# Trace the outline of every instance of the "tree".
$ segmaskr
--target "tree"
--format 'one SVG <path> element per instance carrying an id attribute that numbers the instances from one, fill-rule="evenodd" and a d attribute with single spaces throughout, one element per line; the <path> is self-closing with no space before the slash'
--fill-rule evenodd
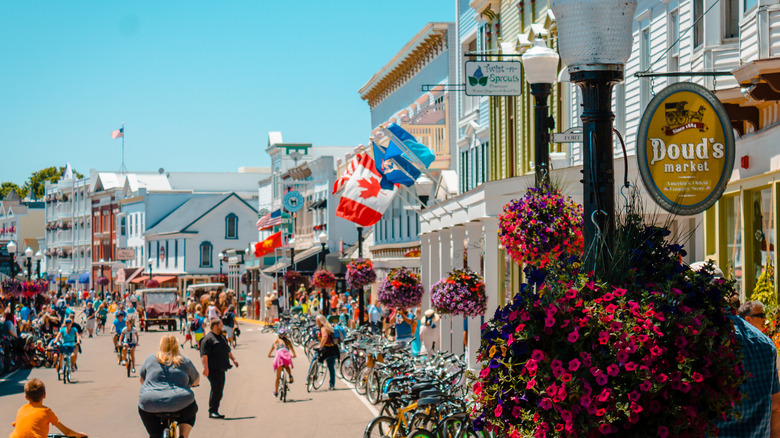
<path id="1" fill-rule="evenodd" d="M 4 199 L 12 189 L 16 191 L 18 195 L 22 198 L 26 195 L 27 191 L 21 188 L 14 183 L 10 182 L 3 182 L 0 186 L 0 200 Z"/>
<path id="2" fill-rule="evenodd" d="M 42 198 L 45 193 L 45 183 L 48 181 L 54 183 L 58 182 L 61 178 L 65 170 L 65 167 L 60 167 L 52 166 L 32 173 L 23 187 L 25 194 L 31 190 L 37 198 Z M 77 178 L 83 178 L 83 175 L 73 169 L 74 176 Z M 24 196 L 20 193 L 22 197 Z"/>

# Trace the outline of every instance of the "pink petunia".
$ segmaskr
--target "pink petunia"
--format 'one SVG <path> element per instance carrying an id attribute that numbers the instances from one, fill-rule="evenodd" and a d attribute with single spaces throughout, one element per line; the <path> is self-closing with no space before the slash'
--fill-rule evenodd
<path id="1" fill-rule="evenodd" d="M 624 368 L 628 371 L 633 371 L 637 369 L 637 364 L 633 362 L 627 362 L 624 366 Z"/>
<path id="2" fill-rule="evenodd" d="M 602 391 L 597 397 L 598 401 L 603 403 L 606 402 L 611 394 L 611 391 L 606 388 L 602 390 Z"/>
<path id="3" fill-rule="evenodd" d="M 494 411 L 494 413 L 495 417 L 500 418 L 503 412 L 502 405 L 498 404 Z"/>
<path id="4" fill-rule="evenodd" d="M 552 409 L 553 405 L 551 400 L 548 398 L 544 398 L 540 403 L 540 407 L 541 407 L 546 410 L 548 410 Z"/>
<path id="5" fill-rule="evenodd" d="M 568 336 L 568 341 L 571 343 L 573 343 L 577 341 L 579 337 L 578 331 L 577 330 L 573 330 Z"/>
<path id="6" fill-rule="evenodd" d="M 537 383 L 535 379 L 536 378 L 532 378 L 531 380 L 527 382 L 526 387 L 527 390 L 533 388 L 536 384 Z"/>
<path id="7" fill-rule="evenodd" d="M 578 370 L 581 364 L 581 362 L 577 359 L 575 358 L 570 361 L 568 365 L 568 370 L 572 372 L 574 372 Z"/>
<path id="8" fill-rule="evenodd" d="M 540 350 L 537 349 L 532 352 L 532 358 L 535 362 L 539 362 L 543 360 L 545 356 L 544 352 Z"/>
<path id="9" fill-rule="evenodd" d="M 521 416 L 522 414 L 522 408 L 519 406 L 514 406 L 512 412 L 512 416 L 515 418 L 517 418 Z"/>
<path id="10" fill-rule="evenodd" d="M 642 391 L 648 391 L 651 389 L 652 385 L 650 381 L 648 380 L 641 382 L 639 386 Z"/>
<path id="11" fill-rule="evenodd" d="M 610 364 L 607 368 L 607 374 L 612 377 L 616 376 L 618 375 L 620 370 L 617 364 Z"/>
<path id="12" fill-rule="evenodd" d="M 657 431 L 659 438 L 666 438 L 669 436 L 669 432 L 667 427 L 665 426 L 659 426 Z"/>
<path id="13" fill-rule="evenodd" d="M 596 383 L 602 386 L 607 385 L 605 384 L 609 381 L 608 380 L 607 376 L 603 374 L 599 374 L 599 375 L 595 377 Z"/>

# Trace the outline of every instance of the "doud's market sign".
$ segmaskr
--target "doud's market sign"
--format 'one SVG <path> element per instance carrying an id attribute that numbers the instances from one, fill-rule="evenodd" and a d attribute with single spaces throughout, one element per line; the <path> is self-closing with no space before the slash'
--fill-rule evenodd
<path id="1" fill-rule="evenodd" d="M 466 83 L 465 94 L 471 96 L 516 96 L 522 94 L 521 68 L 522 64 L 518 61 L 467 61 L 465 64 L 465 71 Z"/>
<path id="2" fill-rule="evenodd" d="M 735 140 L 729 117 L 724 108 L 714 94 L 702 86 L 691 83 L 677 83 L 666 88 L 656 95 L 649 104 L 640 122 L 637 143 L 638 166 L 644 185 L 657 203 L 667 211 L 682 215 L 695 215 L 711 207 L 721 196 L 732 173 L 735 156 Z"/>

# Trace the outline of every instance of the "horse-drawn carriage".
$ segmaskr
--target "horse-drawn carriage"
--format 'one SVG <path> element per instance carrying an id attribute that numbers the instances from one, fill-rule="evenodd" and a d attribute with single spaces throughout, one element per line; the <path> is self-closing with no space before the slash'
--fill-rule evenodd
<path id="1" fill-rule="evenodd" d="M 142 330 L 148 331 L 151 326 L 167 327 L 167 330 L 174 331 L 177 329 L 177 321 L 179 317 L 181 301 L 179 292 L 177 288 L 152 288 L 135 291 L 140 298 L 143 308 L 143 320 Z"/>
<path id="2" fill-rule="evenodd" d="M 697 112 L 690 111 L 684 107 L 689 103 L 685 101 L 665 103 L 665 115 L 667 124 L 673 127 L 683 125 L 687 123 L 695 121 L 702 122 L 705 107 L 701 105 Z"/>

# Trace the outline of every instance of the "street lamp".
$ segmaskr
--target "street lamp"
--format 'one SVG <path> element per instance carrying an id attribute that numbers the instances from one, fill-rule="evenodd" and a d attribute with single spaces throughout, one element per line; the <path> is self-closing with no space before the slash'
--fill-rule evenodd
<path id="1" fill-rule="evenodd" d="M 633 20 L 638 0 L 552 0 L 552 10 L 557 22 L 559 37 L 559 52 L 570 73 L 571 81 L 582 89 L 583 111 L 581 117 L 583 124 L 583 170 L 584 244 L 587 249 L 597 240 L 596 250 L 586 252 L 584 266 L 588 270 L 596 269 L 595 262 L 610 263 L 607 257 L 598 257 L 611 249 L 614 243 L 615 217 L 613 153 L 613 125 L 614 115 L 611 111 L 611 98 L 613 86 L 624 79 L 625 64 L 630 57 L 633 40 L 632 35 Z"/>
<path id="2" fill-rule="evenodd" d="M 43 256 L 42 252 L 39 250 L 35 253 L 36 267 L 36 276 L 38 280 L 40 280 L 41 272 L 40 274 L 41 263 Z"/>
<path id="3" fill-rule="evenodd" d="M 424 175 L 419 176 L 414 185 L 416 193 L 422 204 L 422 208 L 426 207 L 433 189 L 434 181 Z"/>
<path id="4" fill-rule="evenodd" d="M 291 253 L 291 270 L 295 270 L 295 263 L 294 259 L 295 255 L 295 239 L 293 236 L 288 242 L 288 246 L 290 247 Z"/>
<path id="5" fill-rule="evenodd" d="M 58 277 L 57 276 L 58 286 L 58 297 L 61 296 L 62 288 L 62 273 L 63 273 L 62 269 L 58 269 L 57 273 Z"/>
<path id="6" fill-rule="evenodd" d="M 14 241 L 10 241 L 6 247 L 8 252 L 11 259 L 11 265 L 10 269 L 11 279 L 15 279 L 16 272 L 16 264 L 15 255 L 17 250 L 17 246 Z"/>
<path id="7" fill-rule="evenodd" d="M 147 261 L 147 265 L 149 270 L 149 278 L 151 281 L 152 277 L 152 265 L 154 261 L 154 259 L 153 258 L 149 258 Z"/>
<path id="8" fill-rule="evenodd" d="M 322 254 L 322 263 L 321 263 L 323 270 L 325 266 L 325 254 L 328 237 L 328 235 L 323 231 L 319 236 L 319 240 L 321 244 L 322 248 L 321 252 Z"/>
<path id="9" fill-rule="evenodd" d="M 32 259 L 34 255 L 34 251 L 28 246 L 25 250 L 24 254 L 25 254 L 26 259 L 27 273 L 26 277 L 28 282 L 32 281 L 31 280 L 32 266 Z"/>
<path id="10" fill-rule="evenodd" d="M 222 276 L 223 272 L 223 261 L 225 253 L 221 252 L 219 254 L 218 252 L 219 266 L 219 273 L 220 277 Z"/>
<path id="11" fill-rule="evenodd" d="M 552 85 L 557 78 L 559 59 L 559 55 L 553 50 L 548 47 L 540 34 L 535 40 L 534 47 L 525 52 L 522 56 L 522 62 L 524 67 L 526 79 L 530 85 L 531 93 L 535 99 L 534 113 L 535 133 L 535 164 L 536 186 L 538 187 L 549 181 L 549 145 L 550 141 L 549 130 L 554 127 L 554 120 L 549 114 L 548 98 L 552 92 Z"/>

